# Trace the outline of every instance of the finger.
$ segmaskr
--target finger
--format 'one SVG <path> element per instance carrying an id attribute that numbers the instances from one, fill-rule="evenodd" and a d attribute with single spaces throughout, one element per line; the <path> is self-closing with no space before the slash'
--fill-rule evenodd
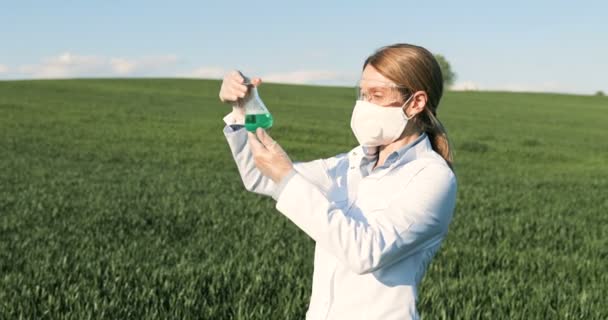
<path id="1" fill-rule="evenodd" d="M 256 135 L 251 132 L 247 131 L 248 137 L 248 139 L 251 151 L 254 155 L 264 151 L 265 149 L 264 145 L 257 139 Z"/>
<path id="2" fill-rule="evenodd" d="M 262 84 L 262 79 L 258 77 L 252 79 L 252 84 L 257 87 L 258 86 Z"/>
<path id="3" fill-rule="evenodd" d="M 261 128 L 257 128 L 256 133 L 261 143 L 267 148 L 274 148 L 276 144 L 276 141 L 270 137 L 265 130 Z"/>
<path id="4" fill-rule="evenodd" d="M 245 88 L 238 86 L 240 87 L 236 87 L 232 89 L 233 92 L 238 95 L 239 94 L 246 95 L 248 91 L 246 87 Z"/>
<path id="5" fill-rule="evenodd" d="M 232 85 L 231 88 L 232 89 L 236 91 L 240 91 L 245 92 L 248 90 L 247 86 L 240 84 L 237 83 L 237 84 Z"/>
<path id="6" fill-rule="evenodd" d="M 241 90 L 236 88 L 232 88 L 234 89 L 231 89 L 231 93 L 236 96 L 239 97 L 243 98 L 246 94 L 246 91 Z"/>
<path id="7" fill-rule="evenodd" d="M 242 83 L 244 82 L 244 78 L 241 72 L 237 70 L 236 70 L 232 72 L 232 78 L 238 83 Z"/>
<path id="8" fill-rule="evenodd" d="M 241 98 L 245 97 L 246 94 L 243 92 L 236 90 L 232 90 L 232 94 L 236 96 L 237 98 Z"/>
<path id="9" fill-rule="evenodd" d="M 243 81 L 239 81 L 239 83 L 246 84 L 246 85 L 251 84 L 251 82 L 250 78 L 249 78 L 242 73 L 243 72 L 238 71 L 239 75 L 242 80 Z"/>

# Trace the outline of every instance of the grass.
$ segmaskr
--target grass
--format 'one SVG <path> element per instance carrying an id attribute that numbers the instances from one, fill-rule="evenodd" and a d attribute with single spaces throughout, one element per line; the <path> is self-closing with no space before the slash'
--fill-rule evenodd
<path id="1" fill-rule="evenodd" d="M 314 242 L 274 209 L 274 200 L 245 192 L 222 134 L 222 118 L 231 108 L 218 102 L 219 81 L 154 79 L 106 80 L 0 81 L 0 318 L 74 319 L 105 318 L 303 319 L 310 296 Z M 421 314 L 427 319 L 608 319 L 607 283 L 608 247 L 608 101 L 607 97 L 495 92 L 449 92 L 444 96 L 438 114 L 448 129 L 454 146 L 459 189 L 457 206 L 450 232 L 422 282 L 418 306 Z M 347 151 L 356 145 L 349 124 L 354 93 L 351 89 L 264 84 L 259 92 L 276 119 L 270 132 L 295 160 L 310 160 Z"/>

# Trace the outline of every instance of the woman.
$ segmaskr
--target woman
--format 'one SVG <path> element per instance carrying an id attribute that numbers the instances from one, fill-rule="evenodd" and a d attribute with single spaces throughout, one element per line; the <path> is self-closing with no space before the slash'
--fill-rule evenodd
<path id="1" fill-rule="evenodd" d="M 456 199 L 456 179 L 452 169 L 452 156 L 446 133 L 435 114 L 444 88 L 439 65 L 431 53 L 422 47 L 406 44 L 397 44 L 381 48 L 366 59 L 359 85 L 359 94 L 351 117 L 351 128 L 360 145 L 349 152 L 330 158 L 303 163 L 293 163 L 281 147 L 261 128 L 254 134 L 243 129 L 243 110 L 237 106 L 223 119 L 227 124 L 224 131 L 242 179 L 247 190 L 272 197 L 277 201 L 276 208 L 316 242 L 312 294 L 306 319 L 419 319 L 416 303 L 419 285 L 429 263 L 445 237 L 452 217 Z M 234 102 L 245 95 L 247 90 L 240 73 L 235 71 L 225 76 L 219 98 L 225 102 Z M 256 78 L 252 82 L 258 86 L 262 79 Z"/>

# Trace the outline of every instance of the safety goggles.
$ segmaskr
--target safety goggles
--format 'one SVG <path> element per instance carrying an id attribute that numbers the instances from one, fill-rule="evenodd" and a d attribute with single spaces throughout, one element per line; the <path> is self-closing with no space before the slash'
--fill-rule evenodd
<path id="1" fill-rule="evenodd" d="M 409 94 L 409 90 L 406 87 L 392 83 L 379 81 L 380 80 L 373 80 L 361 79 L 356 87 L 356 96 L 358 100 L 366 101 L 375 104 L 383 106 L 389 106 L 403 103 Z"/>

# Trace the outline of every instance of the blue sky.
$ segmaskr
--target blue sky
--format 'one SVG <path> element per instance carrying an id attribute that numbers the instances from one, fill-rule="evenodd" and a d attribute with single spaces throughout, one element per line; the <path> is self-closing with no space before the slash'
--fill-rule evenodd
<path id="1" fill-rule="evenodd" d="M 95 77 L 184 77 L 219 78 L 226 72 L 236 68 L 249 75 L 257 75 L 270 82 L 342 85 L 355 85 L 363 60 L 378 47 L 397 42 L 414 43 L 446 56 L 458 76 L 455 88 L 474 88 L 482 90 L 541 91 L 592 94 L 598 90 L 608 91 L 608 3 L 600 1 L 507 1 L 493 3 L 489 1 L 297 1 L 85 1 L 2 1 L 0 39 L 0 79 Z"/>

